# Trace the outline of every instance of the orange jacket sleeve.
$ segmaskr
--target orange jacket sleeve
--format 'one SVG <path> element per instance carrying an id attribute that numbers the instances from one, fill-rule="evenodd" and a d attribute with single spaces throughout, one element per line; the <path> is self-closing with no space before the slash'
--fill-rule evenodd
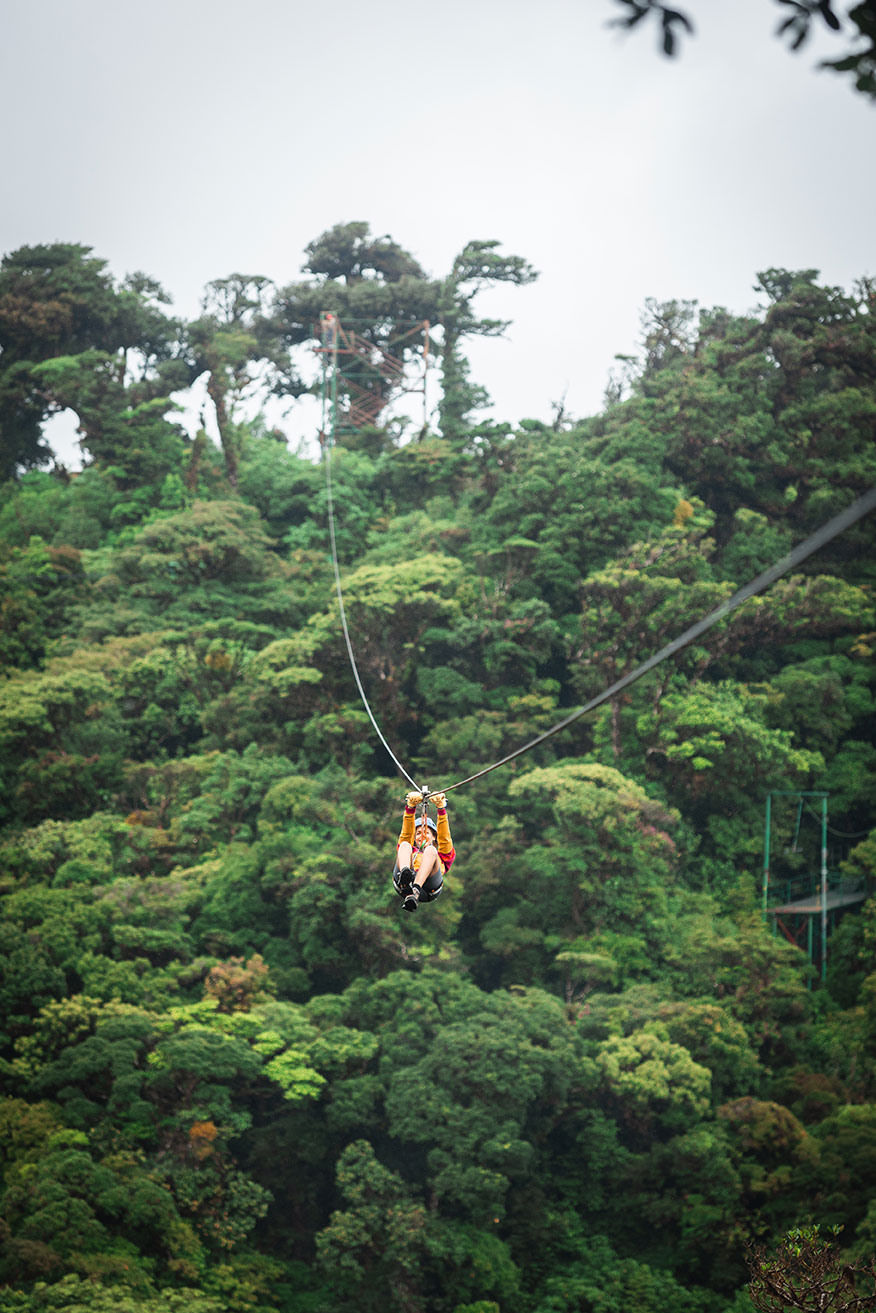
<path id="1" fill-rule="evenodd" d="M 398 841 L 399 845 L 403 840 L 413 844 L 415 836 L 415 808 L 408 808 L 406 807 L 404 811 L 400 835 Z"/>
<path id="2" fill-rule="evenodd" d="M 446 809 L 438 809 L 437 810 L 437 849 L 446 870 L 451 864 L 456 856 L 452 841 L 448 818 Z"/>

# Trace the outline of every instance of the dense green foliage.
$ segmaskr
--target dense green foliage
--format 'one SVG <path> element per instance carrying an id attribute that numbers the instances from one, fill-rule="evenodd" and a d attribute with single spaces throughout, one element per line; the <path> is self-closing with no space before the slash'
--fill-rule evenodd
<path id="1" fill-rule="evenodd" d="M 445 326 L 444 427 L 406 440 L 391 426 L 336 448 L 333 460 L 345 601 L 364 683 L 385 735 L 416 777 L 446 786 L 521 744 L 630 669 L 876 480 L 876 296 L 865 282 L 850 293 L 821 285 L 814 271 L 761 274 L 762 311 L 745 319 L 680 303 L 647 306 L 641 356 L 611 387 L 602 414 L 569 423 L 474 424 L 464 336 L 492 329 L 470 306 L 484 281 L 527 282 L 533 271 L 491 243 L 470 243 L 447 279 L 432 281 L 398 245 L 358 224 L 332 229 L 308 249 L 310 281 L 278 290 L 242 274 L 212 283 L 194 326 L 163 318 L 161 290 L 141 275 L 117 287 L 85 247 L 25 248 L 0 268 L 0 427 L 9 479 L 0 489 L 0 741 L 2 1313 L 58 1310 L 205 1313 L 745 1313 L 746 1244 L 772 1245 L 792 1227 L 839 1226 L 848 1259 L 871 1255 L 876 1241 L 876 917 L 867 901 L 834 928 L 825 976 L 762 919 L 759 887 L 766 791 L 830 791 L 830 871 L 868 890 L 876 879 L 873 525 L 865 521 L 614 702 L 449 800 L 458 859 L 443 899 L 406 917 L 388 880 L 404 791 L 358 702 L 337 620 L 326 541 L 324 472 L 240 408 L 252 388 L 300 394 L 295 355 L 323 305 L 373 318 L 373 340 L 412 313 Z M 775 800 L 777 869 L 789 879 L 817 872 L 818 827 L 806 807 Z M 88 463 L 79 474 L 41 469 L 43 417 L 64 405 L 77 412 Z M 168 396 L 204 376 L 222 445 L 181 433 Z"/>

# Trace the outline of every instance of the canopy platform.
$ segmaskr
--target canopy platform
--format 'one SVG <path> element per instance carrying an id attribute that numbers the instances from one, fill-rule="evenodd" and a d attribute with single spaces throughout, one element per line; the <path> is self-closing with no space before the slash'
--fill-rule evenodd
<path id="1" fill-rule="evenodd" d="M 863 902 L 868 897 L 867 890 L 849 891 L 834 889 L 828 891 L 824 900 L 819 892 L 776 906 L 771 906 L 766 910 L 772 915 L 805 915 L 810 916 L 819 915 L 824 908 L 828 913 Z"/>
<path id="2" fill-rule="evenodd" d="M 823 981 L 826 977 L 829 937 L 847 911 L 865 901 L 870 891 L 862 882 L 842 878 L 839 873 L 845 854 L 835 842 L 829 853 L 828 834 L 851 839 L 854 835 L 845 836 L 828 825 L 828 793 L 823 790 L 772 790 L 766 794 L 762 898 L 763 916 L 771 919 L 773 933 L 780 933 L 791 943 L 806 953 Z M 773 843 L 773 830 L 791 830 L 780 846 Z M 803 825 L 807 818 L 815 821 L 815 833 L 811 824 Z"/>

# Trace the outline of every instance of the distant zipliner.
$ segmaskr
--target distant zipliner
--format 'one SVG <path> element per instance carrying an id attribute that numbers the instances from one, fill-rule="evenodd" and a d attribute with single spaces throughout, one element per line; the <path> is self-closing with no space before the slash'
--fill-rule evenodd
<path id="1" fill-rule="evenodd" d="M 415 912 L 421 901 L 433 901 L 441 894 L 445 877 L 456 856 L 451 836 L 444 794 L 427 795 L 436 806 L 437 822 L 428 815 L 426 802 L 422 792 L 413 790 L 407 793 L 392 879 L 396 893 L 404 899 L 403 905 L 406 911 Z M 422 813 L 417 817 L 416 808 L 423 803 Z"/>

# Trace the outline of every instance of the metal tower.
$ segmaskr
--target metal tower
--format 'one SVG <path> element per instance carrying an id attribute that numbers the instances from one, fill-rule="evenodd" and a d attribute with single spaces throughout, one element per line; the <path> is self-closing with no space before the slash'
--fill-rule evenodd
<path id="1" fill-rule="evenodd" d="M 402 394 L 421 393 L 423 398 L 423 426 L 428 416 L 427 382 L 430 365 L 430 323 L 426 320 L 396 326 L 396 331 L 382 344 L 357 330 L 357 321 L 343 320 L 329 311 L 321 313 L 319 326 L 313 331 L 320 344 L 314 349 L 322 362 L 323 431 L 326 432 L 326 412 L 331 409 L 331 438 L 375 424 L 390 402 Z M 405 360 L 404 353 L 413 347 L 414 359 Z M 373 327 L 362 322 L 360 328 Z"/>

